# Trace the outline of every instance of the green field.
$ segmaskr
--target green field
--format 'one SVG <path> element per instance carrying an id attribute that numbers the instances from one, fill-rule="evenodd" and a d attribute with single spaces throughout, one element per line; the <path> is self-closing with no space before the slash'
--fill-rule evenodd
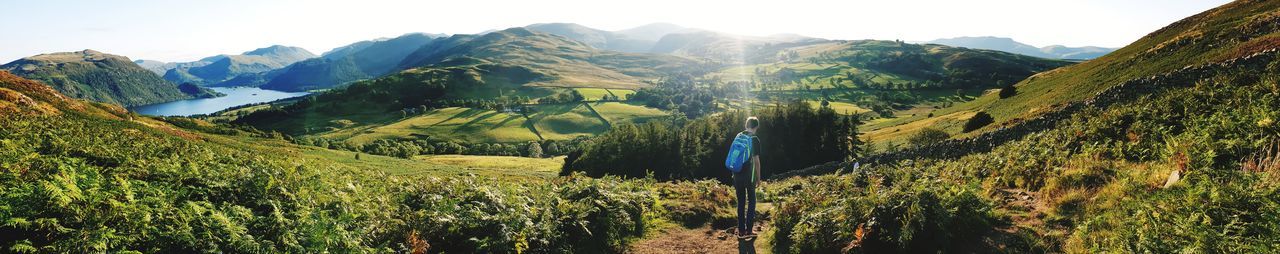
<path id="1" fill-rule="evenodd" d="M 608 89 L 608 91 L 622 100 L 626 100 L 629 96 L 635 94 L 636 92 L 635 90 L 619 89 Z"/>
<path id="2" fill-rule="evenodd" d="M 603 120 L 583 104 L 579 103 L 574 104 L 556 105 L 548 105 L 538 107 L 538 112 L 529 118 L 543 139 L 558 140 L 571 139 L 582 136 L 589 136 L 601 133 L 609 129 L 608 123 Z"/>
<path id="3" fill-rule="evenodd" d="M 520 142 L 540 139 L 527 127 L 527 119 L 523 115 L 512 113 L 504 113 L 496 111 L 454 107 L 434 110 L 396 122 L 390 124 L 364 129 L 344 129 L 334 132 L 320 135 L 327 138 L 345 139 L 358 143 L 364 143 L 379 139 L 407 139 L 426 138 L 474 142 Z"/>
<path id="4" fill-rule="evenodd" d="M 589 104 L 608 121 L 613 124 L 632 123 L 641 123 L 646 122 L 652 119 L 664 117 L 669 114 L 664 111 L 639 105 L 620 102 L 598 102 Z"/>
<path id="5" fill-rule="evenodd" d="M 600 88 L 572 88 L 579 92 L 583 96 L 586 101 L 596 101 L 601 100 L 607 95 L 612 96 L 608 89 Z"/>
<path id="6" fill-rule="evenodd" d="M 583 103 L 544 105 L 534 106 L 535 111 L 526 118 L 523 114 L 457 107 L 432 110 L 422 114 L 384 125 L 369 125 L 351 128 L 338 129 L 317 135 L 325 138 L 350 141 L 356 143 L 366 143 L 381 139 L 422 139 L 460 141 L 476 143 L 512 143 L 542 140 L 562 140 L 595 135 L 608 130 L 611 124 L 642 123 L 668 114 L 663 111 L 638 105 L 619 102 L 593 102 L 589 104 L 598 111 L 599 115 Z"/>
<path id="7" fill-rule="evenodd" d="M 871 110 L 863 108 L 851 103 L 845 102 L 830 101 L 828 106 L 837 112 L 835 113 L 842 114 L 850 114 L 848 115 L 863 113 L 868 112 Z M 810 105 L 816 108 L 821 106 L 821 101 L 807 101 Z"/>

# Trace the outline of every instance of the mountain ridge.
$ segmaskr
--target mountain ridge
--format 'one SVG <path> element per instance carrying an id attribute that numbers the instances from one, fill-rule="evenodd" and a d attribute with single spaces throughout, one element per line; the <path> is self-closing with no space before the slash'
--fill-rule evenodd
<path id="1" fill-rule="evenodd" d="M 1010 38 L 989 36 L 976 36 L 972 37 L 967 36 L 951 38 L 937 39 L 923 43 L 937 44 L 978 49 L 994 50 L 1026 55 L 1045 58 L 1076 60 L 1086 60 L 1096 58 L 1116 50 L 1116 48 L 1110 48 L 1091 46 L 1073 47 L 1069 47 L 1061 45 L 1053 45 L 1042 47 L 1036 47 L 1016 41 Z"/>
<path id="2" fill-rule="evenodd" d="M 50 53 L 28 57 L 0 66 L 0 68 L 18 76 L 39 81 L 52 87 L 63 94 L 72 97 L 125 106 L 134 106 L 201 97 L 219 96 L 215 92 L 201 88 L 184 91 L 178 86 L 139 66 L 126 57 L 86 49 L 82 51 Z"/>

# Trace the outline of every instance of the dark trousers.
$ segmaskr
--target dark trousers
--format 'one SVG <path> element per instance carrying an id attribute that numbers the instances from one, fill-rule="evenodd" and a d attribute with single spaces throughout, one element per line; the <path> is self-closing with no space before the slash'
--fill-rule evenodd
<path id="1" fill-rule="evenodd" d="M 734 175 L 734 185 L 737 198 L 737 212 L 738 232 L 741 234 L 746 234 L 751 232 L 756 212 L 755 184 L 748 171 Z"/>

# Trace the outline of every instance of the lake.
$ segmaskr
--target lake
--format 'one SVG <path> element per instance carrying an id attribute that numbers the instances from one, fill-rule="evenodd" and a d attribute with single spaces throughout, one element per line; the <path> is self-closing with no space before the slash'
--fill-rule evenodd
<path id="1" fill-rule="evenodd" d="M 307 95 L 307 92 L 286 92 L 262 89 L 254 87 L 209 87 L 213 90 L 227 95 L 220 97 L 191 99 L 132 107 L 128 110 L 144 115 L 161 116 L 186 116 L 211 113 L 241 105 L 266 102 Z"/>

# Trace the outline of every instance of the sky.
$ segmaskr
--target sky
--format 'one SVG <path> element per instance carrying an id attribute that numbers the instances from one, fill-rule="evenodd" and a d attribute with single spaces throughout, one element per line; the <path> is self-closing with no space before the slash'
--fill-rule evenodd
<path id="1" fill-rule="evenodd" d="M 466 34 L 538 23 L 569 22 L 606 30 L 618 30 L 659 22 L 729 33 L 758 36 L 787 33 L 831 39 L 872 39 L 921 41 L 962 36 L 1004 36 L 1035 46 L 1053 45 L 1121 47 L 1176 20 L 1225 4 L 1227 0 L 1077 0 L 1073 1 L 1025 0 L 843 0 L 835 1 L 789 0 L 760 1 L 754 0 L 550 0 L 457 0 L 445 1 L 411 0 L 310 1 L 228 0 L 211 1 L 163 0 L 41 0 L 0 0 L 0 30 L 6 33 L 0 40 L 0 64 L 40 53 L 75 51 L 89 49 L 140 59 L 182 62 L 219 54 L 235 54 L 272 45 L 300 46 L 316 54 L 358 41 L 395 36 L 414 32 Z"/>

